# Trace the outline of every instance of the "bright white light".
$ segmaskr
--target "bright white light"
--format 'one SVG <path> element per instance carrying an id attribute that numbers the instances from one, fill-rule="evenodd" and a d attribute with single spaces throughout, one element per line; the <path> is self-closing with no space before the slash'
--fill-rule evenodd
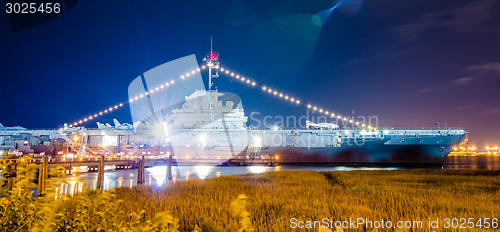
<path id="1" fill-rule="evenodd" d="M 105 147 L 113 146 L 117 146 L 117 136 L 103 136 L 102 146 Z"/>
<path id="2" fill-rule="evenodd" d="M 247 167 L 250 172 L 253 173 L 257 174 L 262 173 L 267 171 L 271 171 L 273 169 L 272 167 L 260 166 L 249 166 Z"/>
<path id="3" fill-rule="evenodd" d="M 199 142 L 204 146 L 206 144 L 207 140 L 207 136 L 203 134 L 201 134 L 199 138 Z"/>
<path id="4" fill-rule="evenodd" d="M 259 137 L 257 136 L 253 138 L 253 146 L 256 147 L 261 147 L 262 145 L 262 139 Z"/>
<path id="5" fill-rule="evenodd" d="M 194 171 L 196 174 L 200 179 L 204 179 L 208 176 L 210 172 L 213 168 L 212 166 L 195 166 L 194 169 Z"/>

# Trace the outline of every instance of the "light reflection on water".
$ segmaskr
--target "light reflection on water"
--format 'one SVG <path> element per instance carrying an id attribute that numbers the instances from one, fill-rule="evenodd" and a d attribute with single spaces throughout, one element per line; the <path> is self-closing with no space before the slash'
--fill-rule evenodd
<path id="1" fill-rule="evenodd" d="M 341 171 L 364 170 L 396 170 L 402 168 L 390 167 L 360 167 L 338 166 L 277 166 L 273 167 L 265 166 L 211 166 L 202 165 L 198 166 L 173 166 L 172 171 L 173 182 L 181 180 L 186 182 L 190 179 L 197 179 L 216 178 L 221 176 L 234 175 L 253 173 L 259 173 L 290 170 L 310 170 L 319 172 L 324 171 Z M 500 169 L 500 157 L 478 157 L 448 157 L 443 166 L 436 169 L 481 169 L 485 170 Z M 96 189 L 97 172 L 87 172 L 87 167 L 74 167 L 73 174 L 67 177 L 68 186 L 61 186 L 61 193 L 69 194 L 81 191 L 85 187 L 92 189 Z M 106 166 L 104 176 L 104 189 L 123 187 L 131 187 L 137 185 L 137 169 L 125 169 L 117 170 L 112 166 Z M 146 185 L 162 186 L 165 183 L 167 166 L 156 166 L 144 169 L 146 173 L 145 177 Z"/>

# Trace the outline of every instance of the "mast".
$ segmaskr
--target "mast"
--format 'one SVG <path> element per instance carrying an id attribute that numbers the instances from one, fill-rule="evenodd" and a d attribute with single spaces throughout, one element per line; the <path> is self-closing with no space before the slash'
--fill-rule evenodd
<path id="1" fill-rule="evenodd" d="M 218 54 L 213 51 L 213 40 L 211 36 L 211 50 L 209 55 L 203 59 L 204 63 L 205 61 L 208 68 L 209 73 L 209 77 L 208 90 L 210 91 L 213 84 L 212 82 L 212 78 L 216 78 L 219 77 L 218 68 L 219 70 L 220 64 L 218 61 Z M 213 75 L 212 73 L 212 69 L 215 69 L 215 73 Z"/>
<path id="2" fill-rule="evenodd" d="M 208 68 L 209 74 L 209 78 L 208 89 L 207 93 L 209 104 L 209 108 L 211 120 L 212 122 L 215 121 L 212 102 L 211 101 L 211 88 L 213 84 L 212 82 L 212 78 L 216 78 L 219 77 L 218 68 L 219 70 L 220 64 L 218 61 L 218 54 L 214 53 L 213 50 L 213 39 L 211 36 L 211 50 L 209 55 L 202 60 L 207 63 L 206 64 Z M 212 69 L 215 69 L 215 73 L 213 75 L 212 73 Z"/>

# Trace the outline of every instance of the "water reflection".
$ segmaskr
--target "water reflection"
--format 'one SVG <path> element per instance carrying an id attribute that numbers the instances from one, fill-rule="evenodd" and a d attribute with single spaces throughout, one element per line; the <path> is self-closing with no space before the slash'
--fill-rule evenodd
<path id="1" fill-rule="evenodd" d="M 248 166 L 247 168 L 250 173 L 258 173 L 256 174 L 266 172 L 273 170 L 273 168 L 272 167 L 260 166 Z"/>
<path id="2" fill-rule="evenodd" d="M 364 170 L 396 170 L 401 168 L 393 167 L 359 167 L 337 166 L 277 166 L 273 167 L 263 166 L 238 166 L 224 167 L 200 165 L 202 166 L 174 166 L 172 172 L 172 182 L 176 182 L 179 178 L 184 181 L 188 181 L 193 178 L 197 179 L 216 178 L 222 176 L 252 173 L 260 173 L 277 171 L 296 170 L 310 170 L 319 172 L 324 171 L 341 171 Z M 475 157 L 448 157 L 445 161 L 442 167 L 436 167 L 441 169 L 482 169 L 487 170 L 496 169 L 500 169 L 500 157 L 477 156 Z M 71 195 L 84 189 L 82 188 L 96 189 L 97 172 L 85 172 L 88 167 L 74 167 L 72 175 L 67 177 L 67 185 L 63 184 L 58 190 L 61 194 L 66 194 Z M 123 187 L 131 188 L 137 184 L 137 169 L 123 169 L 119 170 L 113 169 L 113 166 L 106 166 L 106 171 L 104 174 L 104 189 Z M 165 165 L 146 168 L 146 185 L 161 186 L 166 183 L 167 169 Z"/>

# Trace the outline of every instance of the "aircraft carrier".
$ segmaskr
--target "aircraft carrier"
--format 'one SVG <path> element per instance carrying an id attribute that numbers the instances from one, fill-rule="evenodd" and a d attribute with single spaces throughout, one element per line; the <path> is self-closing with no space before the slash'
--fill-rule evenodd
<path id="1" fill-rule="evenodd" d="M 244 111 L 242 101 L 237 94 L 212 89 L 212 78 L 218 77 L 219 71 L 223 71 L 218 62 L 218 57 L 211 54 L 204 59 L 209 79 L 208 89 L 204 89 L 204 84 L 198 69 L 199 78 L 192 72 L 191 82 L 186 80 L 190 73 L 184 76 L 182 71 L 186 63 L 198 65 L 194 54 L 156 67 L 140 75 L 129 85 L 130 106 L 133 124 L 120 124 L 116 119 L 114 125 L 98 123 L 96 129 L 83 127 L 82 121 L 76 122 L 57 130 L 30 130 L 19 127 L 0 127 L 0 150 L 9 151 L 14 154 L 40 154 L 69 157 L 89 157 L 100 155 L 129 158 L 134 156 L 171 157 L 178 163 L 212 163 L 222 165 L 251 165 L 253 161 L 297 165 L 441 165 L 454 146 L 462 142 L 468 133 L 462 129 L 408 129 L 376 128 L 359 126 L 348 128 L 332 123 L 307 122 L 307 127 L 290 129 L 277 127 L 265 128 L 254 128 L 247 126 L 248 119 Z M 172 91 L 162 91 L 164 86 L 153 88 L 165 82 L 160 78 L 165 73 L 181 77 L 183 82 Z M 83 121 L 93 119 L 92 115 Z M 173 80 L 164 85 L 174 84 Z"/>

